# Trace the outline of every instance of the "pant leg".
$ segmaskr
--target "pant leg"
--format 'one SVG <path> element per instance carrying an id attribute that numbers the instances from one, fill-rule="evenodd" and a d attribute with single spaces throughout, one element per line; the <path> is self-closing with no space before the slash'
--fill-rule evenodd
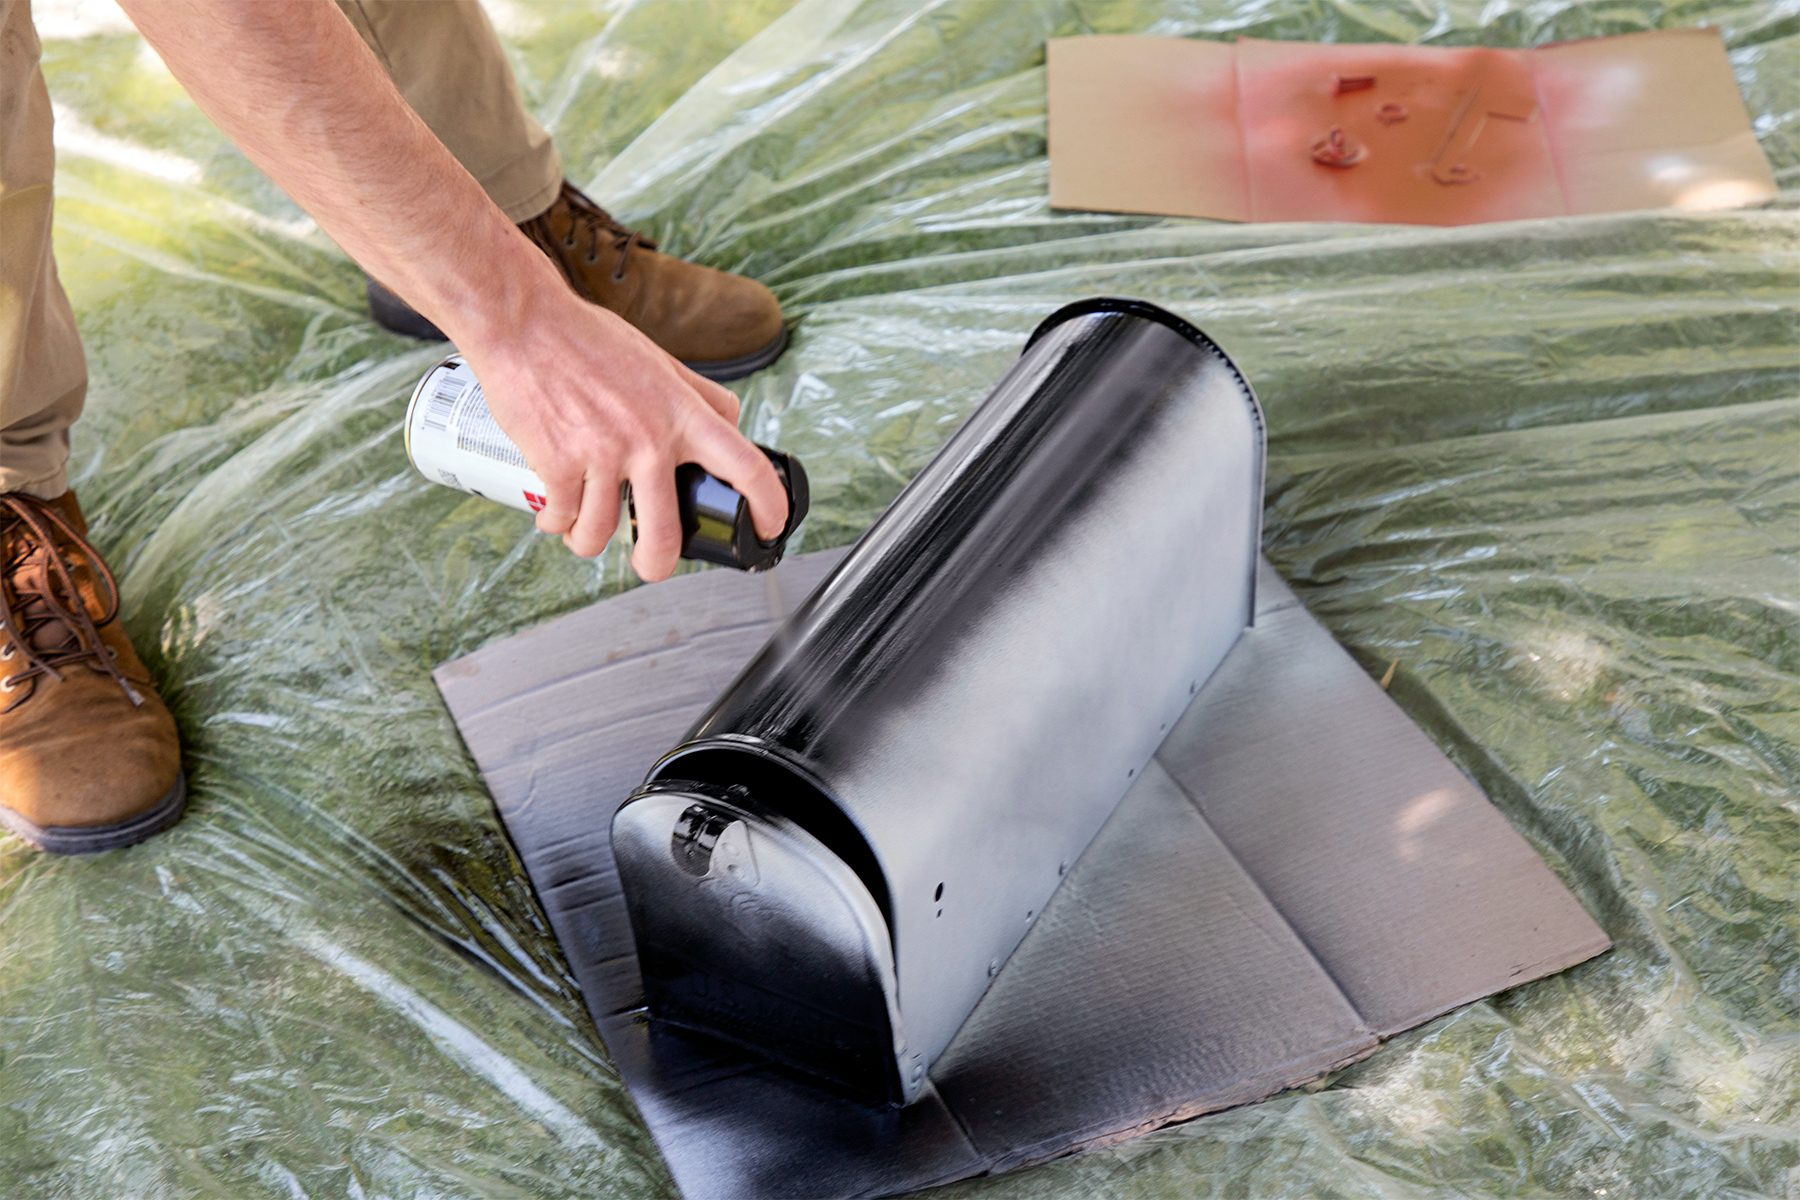
<path id="1" fill-rule="evenodd" d="M 542 214 L 556 198 L 564 175 L 551 135 L 528 113 L 503 48 L 477 0 L 338 0 L 341 9 L 386 67 L 396 86 L 426 123 L 514 223 Z"/>
<path id="2" fill-rule="evenodd" d="M 69 428 L 82 411 L 87 382 L 86 362 L 70 305 L 58 279 L 51 243 L 54 161 L 51 110 L 28 0 L 0 0 L 0 492 L 24 491 L 49 500 L 68 489 Z"/>

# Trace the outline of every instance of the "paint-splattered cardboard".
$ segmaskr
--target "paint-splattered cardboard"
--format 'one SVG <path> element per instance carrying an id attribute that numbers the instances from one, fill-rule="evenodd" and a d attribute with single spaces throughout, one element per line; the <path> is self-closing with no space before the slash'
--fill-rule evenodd
<path id="1" fill-rule="evenodd" d="M 684 1194 L 692 1198 L 889 1195 L 1120 1141 L 1177 1121 L 1264 1098 L 1374 1052 L 1383 1038 L 1469 1002 L 1562 970 L 1605 950 L 1609 941 L 1535 851 L 1299 603 L 1266 563 L 1259 572 L 1256 622 L 1201 691 L 938 1063 L 923 1100 L 904 1109 L 866 1107 L 730 1050 L 649 1023 L 609 840 L 611 813 L 842 555 L 802 555 L 761 578 L 714 570 L 631 592 L 504 640 L 439 668 L 436 680 L 483 775 L 602 1036 Z"/>
<path id="2" fill-rule="evenodd" d="M 1709 209 L 1760 203 L 1776 194 L 1774 177 L 1753 133 L 1722 42 L 1713 29 L 1689 29 L 1600 38 L 1523 50 L 1392 45 L 1323 45 L 1246 39 L 1233 43 L 1131 36 L 1052 39 L 1048 51 L 1051 202 L 1056 207 L 1192 216 L 1237 221 L 1355 221 L 1451 225 L 1646 208 Z"/>

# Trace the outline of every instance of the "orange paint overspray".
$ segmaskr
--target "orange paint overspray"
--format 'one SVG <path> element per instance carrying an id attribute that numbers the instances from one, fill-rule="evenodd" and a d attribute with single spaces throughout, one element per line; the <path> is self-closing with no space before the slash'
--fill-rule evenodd
<path id="1" fill-rule="evenodd" d="M 1776 193 L 1772 171 L 1757 142 L 1717 31 L 1692 28 L 1603 38 L 1524 50 L 1373 45 L 1332 45 L 1115 36 L 1052 39 L 1049 46 L 1051 197 L 1053 206 L 1261 221 L 1343 220 L 1448 225 L 1656 207 L 1717 208 L 1765 201 Z"/>
<path id="2" fill-rule="evenodd" d="M 1539 113 L 1529 66 L 1518 52 L 1485 49 L 1447 50 L 1400 46 L 1325 47 L 1247 40 L 1238 43 L 1238 92 L 1253 210 L 1258 220 L 1316 220 L 1325 215 L 1355 221 L 1454 224 L 1560 215 L 1563 207 L 1551 150 Z M 1348 167 L 1320 163 L 1311 149 L 1334 128 L 1360 153 Z M 1338 85 L 1346 77 L 1370 82 L 1347 90 Z M 1395 107 L 1404 110 L 1404 120 L 1391 120 Z"/>

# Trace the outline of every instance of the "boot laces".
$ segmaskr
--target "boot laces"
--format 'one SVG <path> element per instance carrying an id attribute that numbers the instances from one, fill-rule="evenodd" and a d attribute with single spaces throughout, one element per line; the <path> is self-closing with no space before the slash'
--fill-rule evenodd
<path id="1" fill-rule="evenodd" d="M 560 238 L 551 230 L 547 213 L 523 224 L 525 232 L 546 249 L 553 249 L 558 242 L 563 250 L 575 250 L 583 239 L 586 243 L 585 260 L 590 264 L 598 263 L 603 246 L 609 246 L 616 254 L 612 276 L 614 282 L 624 281 L 631 252 L 637 247 L 655 251 L 657 244 L 654 240 L 623 225 L 578 189 L 564 181 L 559 199 L 570 215 L 569 227 Z"/>
<path id="2" fill-rule="evenodd" d="M 99 630 L 119 616 L 120 598 L 115 578 L 98 553 L 66 516 L 46 502 L 18 493 L 0 494 L 0 607 L 0 660 L 23 656 L 24 669 L 0 677 L 0 691 L 11 692 L 43 675 L 62 680 L 64 670 L 81 665 L 112 678 L 136 707 L 145 699 L 124 673 Z M 92 613 L 76 582 L 76 571 L 84 567 L 98 584 L 104 607 L 98 616 Z M 7 713 L 29 699 L 29 691 L 0 710 Z"/>

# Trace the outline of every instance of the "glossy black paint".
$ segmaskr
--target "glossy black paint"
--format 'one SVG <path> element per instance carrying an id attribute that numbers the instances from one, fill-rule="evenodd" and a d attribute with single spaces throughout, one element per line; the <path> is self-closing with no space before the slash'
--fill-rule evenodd
<path id="1" fill-rule="evenodd" d="M 614 817 L 614 844 L 653 1017 L 719 1036 L 866 1097 L 906 1103 L 920 1096 L 929 1070 L 1183 709 L 1250 621 L 1260 520 L 1264 431 L 1250 388 L 1220 349 L 1184 320 L 1143 302 L 1097 299 L 1064 308 L 1041 325 L 1008 375 Z M 721 848 L 696 872 L 697 837 Z"/>

